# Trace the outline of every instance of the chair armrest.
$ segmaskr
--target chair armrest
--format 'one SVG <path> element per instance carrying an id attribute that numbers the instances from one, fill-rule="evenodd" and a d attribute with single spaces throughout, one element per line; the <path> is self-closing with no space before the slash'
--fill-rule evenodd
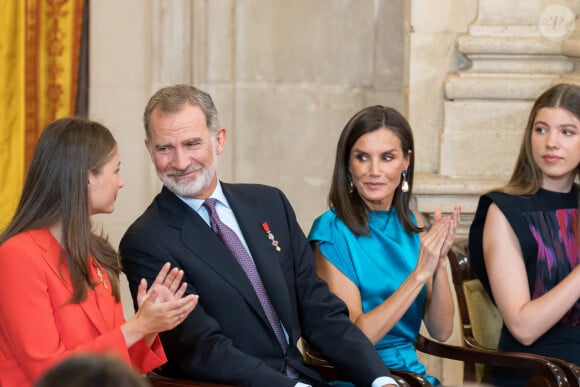
<path id="1" fill-rule="evenodd" d="M 403 377 L 399 375 L 395 375 L 393 372 L 392 376 L 399 386 L 400 387 L 418 387 L 418 385 L 413 384 L 409 381 L 413 379 L 411 378 L 407 379 L 406 377 Z"/>
<path id="2" fill-rule="evenodd" d="M 542 377 L 547 383 L 547 385 L 555 387 L 565 387 L 570 386 L 566 375 L 562 369 L 553 362 L 546 358 L 524 353 L 503 351 L 478 347 L 462 346 L 456 346 L 445 344 L 428 339 L 420 334 L 415 344 L 417 350 L 429 354 L 437 356 L 466 362 L 483 364 L 492 366 L 501 367 L 518 368 L 530 370 L 532 374 Z"/>
<path id="3" fill-rule="evenodd" d="M 545 359 L 553 363 L 561 369 L 564 373 L 571 387 L 580 387 L 580 366 L 566 361 L 561 359 L 538 355 L 532 354 L 526 354 L 526 355 L 537 358 L 541 359 Z M 466 345 L 472 348 L 486 350 L 487 348 L 483 347 L 472 337 L 464 337 Z M 502 352 L 501 350 L 497 350 L 497 352 Z"/>
<path id="4" fill-rule="evenodd" d="M 566 376 L 569 383 L 571 387 L 580 387 L 580 366 L 566 361 L 562 359 L 540 356 L 552 362 L 560 368 L 561 368 Z"/>
<path id="5" fill-rule="evenodd" d="M 430 382 L 426 378 L 421 375 L 411 372 L 404 371 L 400 370 L 396 370 L 392 369 L 394 370 L 390 370 L 394 377 L 395 376 L 404 379 L 410 387 L 431 387 Z"/>
<path id="6" fill-rule="evenodd" d="M 303 342 L 303 353 L 305 364 L 309 367 L 315 369 L 326 381 L 337 380 L 345 380 L 344 376 L 326 360 L 321 356 L 319 352 L 310 346 L 307 342 Z M 426 379 L 420 375 L 410 372 L 395 370 L 390 370 L 394 379 L 400 387 L 416 387 L 431 386 L 427 379 Z"/>
<path id="7" fill-rule="evenodd" d="M 152 387 L 235 387 L 234 385 L 228 384 L 224 384 L 201 381 L 190 380 L 173 378 L 167 377 L 160 375 L 153 371 L 147 374 L 147 378 L 150 383 Z"/>

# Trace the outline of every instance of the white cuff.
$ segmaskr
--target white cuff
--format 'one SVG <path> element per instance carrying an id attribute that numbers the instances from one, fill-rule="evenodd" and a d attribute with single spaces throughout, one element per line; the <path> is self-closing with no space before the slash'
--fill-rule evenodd
<path id="1" fill-rule="evenodd" d="M 385 385 L 389 385 L 391 384 L 397 386 L 399 386 L 398 385 L 394 379 L 390 377 L 385 377 L 387 376 L 383 377 L 379 377 L 373 381 L 372 386 L 373 387 L 381 387 Z"/>

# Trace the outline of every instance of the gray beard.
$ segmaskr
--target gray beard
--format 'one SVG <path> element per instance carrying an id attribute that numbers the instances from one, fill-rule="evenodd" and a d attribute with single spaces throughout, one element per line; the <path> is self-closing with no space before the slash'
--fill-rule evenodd
<path id="1" fill-rule="evenodd" d="M 216 172 L 217 162 L 217 157 L 211 166 L 202 170 L 200 174 L 194 179 L 190 179 L 176 180 L 172 177 L 165 174 L 158 174 L 159 177 L 163 184 L 172 192 L 181 197 L 192 198 L 209 186 Z"/>

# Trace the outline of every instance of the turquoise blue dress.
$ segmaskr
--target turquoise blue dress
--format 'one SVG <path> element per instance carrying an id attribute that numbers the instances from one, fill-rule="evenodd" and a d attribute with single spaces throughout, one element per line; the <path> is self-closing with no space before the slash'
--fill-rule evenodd
<path id="1" fill-rule="evenodd" d="M 408 277 L 416 266 L 420 247 L 420 237 L 418 233 L 407 234 L 398 218 L 396 211 L 393 207 L 390 211 L 371 211 L 369 215 L 370 236 L 356 236 L 336 214 L 330 209 L 315 220 L 308 237 L 309 241 L 318 241 L 321 253 L 339 270 L 351 280 L 360 290 L 363 312 L 369 312 L 393 294 Z M 414 345 L 422 321 L 427 291 L 425 286 L 400 321 L 374 346 L 388 368 L 410 371 L 423 375 L 434 385 L 440 384 L 436 378 L 427 375 L 424 365 L 419 362 Z M 351 385 L 340 382 L 334 385 Z M 417 223 L 414 215 L 412 215 L 413 222 Z"/>

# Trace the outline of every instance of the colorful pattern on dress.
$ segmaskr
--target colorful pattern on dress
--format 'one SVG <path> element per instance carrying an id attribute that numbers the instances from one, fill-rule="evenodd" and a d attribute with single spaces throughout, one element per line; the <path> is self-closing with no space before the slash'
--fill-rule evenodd
<path id="1" fill-rule="evenodd" d="M 536 273 L 536 279 L 532 299 L 536 299 L 546 293 L 564 279 L 579 263 L 580 259 L 578 245 L 578 209 L 560 209 L 553 211 L 528 212 L 523 214 L 529 225 L 538 247 Z M 561 322 L 573 326 L 580 325 L 580 301 L 577 301 L 573 308 L 562 318 Z"/>

